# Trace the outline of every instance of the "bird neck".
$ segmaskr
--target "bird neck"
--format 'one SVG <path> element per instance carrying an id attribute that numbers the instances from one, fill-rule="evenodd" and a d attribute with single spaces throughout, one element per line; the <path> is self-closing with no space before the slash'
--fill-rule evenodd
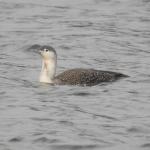
<path id="1" fill-rule="evenodd" d="M 47 59 L 43 59 L 42 64 L 42 66 L 40 78 L 40 82 L 49 83 L 54 83 L 54 81 L 56 70 L 56 60 L 52 59 L 54 60 Z"/>

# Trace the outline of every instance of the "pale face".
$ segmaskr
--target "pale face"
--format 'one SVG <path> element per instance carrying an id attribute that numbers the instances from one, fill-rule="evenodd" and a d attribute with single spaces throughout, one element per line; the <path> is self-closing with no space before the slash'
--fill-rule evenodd
<path id="1" fill-rule="evenodd" d="M 43 59 L 48 60 L 46 59 L 52 60 L 56 59 L 56 53 L 52 50 L 50 50 L 46 48 L 45 48 L 41 50 L 40 49 L 40 53 L 43 58 Z"/>

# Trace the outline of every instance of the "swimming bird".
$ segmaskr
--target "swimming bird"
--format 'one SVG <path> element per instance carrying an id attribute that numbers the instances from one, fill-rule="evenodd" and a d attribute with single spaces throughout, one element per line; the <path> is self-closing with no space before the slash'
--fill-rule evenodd
<path id="1" fill-rule="evenodd" d="M 93 69 L 86 69 L 78 68 L 67 70 L 57 75 L 56 74 L 57 58 L 57 54 L 54 48 L 50 46 L 42 46 L 40 49 L 40 53 L 42 57 L 42 68 L 39 81 L 45 83 L 57 84 L 62 85 L 72 85 L 89 86 L 93 86 L 98 84 L 102 82 L 107 82 L 114 81 L 122 77 L 127 77 L 127 75 L 123 75 L 125 74 L 109 71 L 104 71 Z"/>

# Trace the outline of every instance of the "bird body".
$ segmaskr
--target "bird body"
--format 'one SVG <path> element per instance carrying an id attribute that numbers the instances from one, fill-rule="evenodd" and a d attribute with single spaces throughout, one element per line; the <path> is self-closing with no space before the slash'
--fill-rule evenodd
<path id="1" fill-rule="evenodd" d="M 93 86 L 98 84 L 102 82 L 107 82 L 114 81 L 122 77 L 126 77 L 128 76 L 121 73 L 120 73 L 108 71 L 104 71 L 93 69 L 86 69 L 78 68 L 67 70 L 63 72 L 56 76 L 55 77 L 56 72 L 57 56 L 56 52 L 52 47 L 48 46 L 42 46 L 40 52 L 43 58 L 42 68 L 40 78 L 40 82 L 56 84 L 65 85 L 72 85 L 89 86 Z"/>
<path id="2" fill-rule="evenodd" d="M 92 69 L 87 69 L 77 68 L 75 69 L 71 69 L 63 72 L 55 77 L 55 79 L 60 80 L 60 83 L 63 84 L 77 85 L 81 85 L 92 86 L 100 83 L 103 82 L 113 81 L 120 78 L 120 77 L 124 77 L 126 76 L 120 73 L 112 72 L 108 71 L 104 71 Z"/>

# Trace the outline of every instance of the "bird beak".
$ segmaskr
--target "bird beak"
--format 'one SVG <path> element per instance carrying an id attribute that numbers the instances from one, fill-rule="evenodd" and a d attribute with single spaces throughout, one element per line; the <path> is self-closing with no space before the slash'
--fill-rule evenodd
<path id="1" fill-rule="evenodd" d="M 42 50 L 40 50 L 37 52 L 41 55 L 42 54 Z"/>

